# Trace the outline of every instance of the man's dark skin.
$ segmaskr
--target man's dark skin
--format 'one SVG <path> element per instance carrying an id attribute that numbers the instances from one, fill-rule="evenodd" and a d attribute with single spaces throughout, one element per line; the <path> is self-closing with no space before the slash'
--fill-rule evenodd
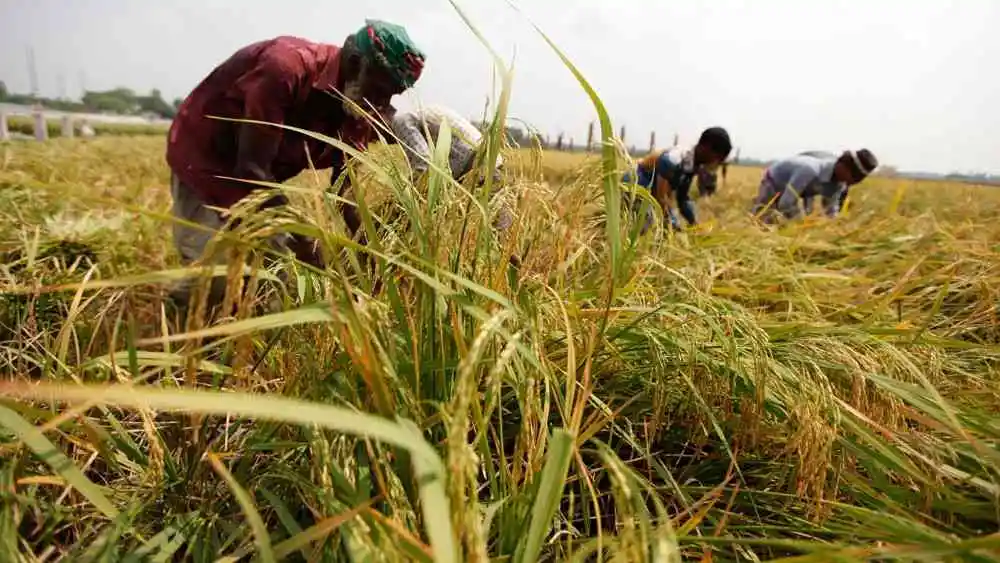
<path id="1" fill-rule="evenodd" d="M 351 103 L 336 96 L 335 91 L 347 97 L 351 94 L 349 86 L 353 83 L 358 85 L 361 99 L 354 101 L 362 110 L 388 120 L 396 113 L 391 104 L 392 97 L 406 90 L 386 69 L 371 63 L 360 54 L 355 46 L 353 37 L 349 37 L 344 43 L 340 55 L 341 59 L 337 82 L 329 91 L 316 91 L 306 101 L 306 105 L 318 114 L 328 115 L 330 120 L 343 122 L 353 112 L 345 106 Z M 274 178 L 269 170 L 262 170 L 255 162 L 260 160 L 260 155 L 265 155 L 265 162 L 271 162 L 277 154 L 279 144 L 255 134 L 255 128 L 260 125 L 244 124 L 239 127 L 237 160 L 234 172 L 235 177 L 272 182 Z M 314 241 L 306 237 L 293 234 L 289 246 L 299 260 L 316 267 L 323 267 L 323 260 Z M 352 236 L 356 235 L 361 226 L 360 216 L 354 206 L 339 203 L 338 207 Z M 332 187 L 344 171 L 346 161 L 344 153 L 338 150 L 335 154 L 331 174 Z M 282 194 L 269 200 L 262 207 L 267 208 L 287 204 L 287 199 Z M 346 176 L 337 195 L 342 196 L 350 187 L 350 176 Z"/>
<path id="2" fill-rule="evenodd" d="M 840 194 L 838 198 L 838 211 L 842 211 L 848 197 L 849 188 L 859 183 L 865 179 L 864 175 L 857 171 L 849 154 L 843 154 L 838 160 L 835 170 L 834 175 L 836 179 L 845 183 L 845 188 Z"/>
<path id="3" fill-rule="evenodd" d="M 837 204 L 837 209 L 838 213 L 842 211 L 849 195 L 849 188 L 865 180 L 867 176 L 857 168 L 849 152 L 845 152 L 837 159 L 832 177 L 834 181 L 843 183 L 846 187 L 839 193 Z M 811 211 L 812 207 L 811 198 L 806 204 L 807 214 Z M 801 154 L 806 155 L 818 155 L 823 153 L 811 151 Z"/>
<path id="4" fill-rule="evenodd" d="M 833 177 L 836 181 L 842 182 L 849 186 L 854 186 L 862 181 L 866 178 L 861 172 L 856 170 L 851 157 L 849 153 L 845 153 L 839 157 L 835 166 Z"/>

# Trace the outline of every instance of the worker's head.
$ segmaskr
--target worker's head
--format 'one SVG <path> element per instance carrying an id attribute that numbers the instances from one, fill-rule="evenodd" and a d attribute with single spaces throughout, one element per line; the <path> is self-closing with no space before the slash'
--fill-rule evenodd
<path id="1" fill-rule="evenodd" d="M 878 167 L 878 160 L 872 152 L 867 149 L 862 149 L 857 151 L 845 151 L 838 159 L 834 169 L 834 177 L 836 181 L 845 183 L 850 186 L 860 183 Z"/>
<path id="2" fill-rule="evenodd" d="M 695 164 L 699 166 L 703 166 L 711 170 L 715 168 L 727 159 L 732 149 L 731 141 L 727 131 L 721 127 L 712 127 L 704 130 L 694 150 L 694 156 Z"/>
<path id="3" fill-rule="evenodd" d="M 412 41 L 403 27 L 382 21 L 368 20 L 365 26 L 346 40 L 341 53 L 340 71 L 338 87 L 346 98 L 367 111 L 370 105 L 380 111 L 387 109 L 393 96 L 401 93 L 413 86 L 422 72 L 425 56 Z M 350 108 L 352 104 L 345 104 Z"/>

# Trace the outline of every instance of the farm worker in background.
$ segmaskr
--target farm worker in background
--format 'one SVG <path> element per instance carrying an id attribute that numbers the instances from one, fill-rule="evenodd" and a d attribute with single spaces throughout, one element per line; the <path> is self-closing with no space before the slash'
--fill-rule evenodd
<path id="1" fill-rule="evenodd" d="M 428 136 L 436 142 L 442 124 L 447 123 L 452 135 L 449 156 L 449 165 L 454 178 L 461 181 L 474 169 L 477 157 L 486 148 L 481 144 L 482 134 L 472 123 L 450 108 L 434 105 L 420 107 L 411 111 L 397 113 L 392 121 L 391 127 L 395 138 L 386 139 L 391 143 L 401 144 L 407 157 L 414 178 L 422 176 L 427 173 L 432 156 Z M 513 222 L 513 216 L 507 206 L 501 206 L 494 224 L 500 230 L 506 230 Z M 494 195 L 500 190 L 501 174 L 504 159 L 498 153 L 492 173 Z M 476 178 L 476 185 L 480 186 L 485 182 L 485 178 Z"/>
<path id="2" fill-rule="evenodd" d="M 838 154 L 827 151 L 805 151 L 798 154 L 805 156 L 811 156 L 826 159 L 837 159 Z M 848 196 L 850 186 L 845 186 L 838 199 L 837 208 L 837 214 L 843 211 L 844 205 Z M 803 198 L 803 204 L 805 215 L 811 215 L 813 210 L 814 197 Z"/>
<path id="3" fill-rule="evenodd" d="M 182 103 L 170 129 L 166 158 L 172 172 L 171 189 L 174 216 L 216 230 L 224 227 L 225 219 L 207 206 L 227 209 L 256 189 L 257 185 L 214 177 L 221 176 L 284 183 L 309 167 L 310 160 L 316 169 L 333 168 L 332 184 L 346 166 L 343 152 L 312 138 L 272 126 L 239 123 L 212 119 L 207 116 L 247 119 L 294 126 L 340 139 L 360 150 L 376 137 L 374 127 L 350 104 L 332 95 L 334 89 L 365 110 L 374 109 L 374 118 L 389 119 L 394 112 L 390 99 L 411 87 L 421 74 L 425 58 L 401 26 L 369 19 L 364 27 L 347 38 L 342 48 L 285 35 L 245 46 L 213 70 Z M 175 224 L 173 238 L 185 264 L 199 259 L 213 234 Z M 320 255 L 311 241 L 283 234 L 270 241 L 279 248 L 291 248 L 301 260 L 319 265 Z M 358 230 L 361 222 L 354 207 L 342 207 L 342 213 L 351 232 Z M 285 204 L 284 198 L 276 197 L 265 204 L 265 208 Z M 346 181 L 341 194 L 348 190 Z"/>
<path id="4" fill-rule="evenodd" d="M 676 147 L 651 153 L 639 161 L 634 175 L 635 183 L 651 191 L 654 198 L 660 205 L 672 228 L 677 229 L 681 228 L 670 202 L 670 195 L 674 196 L 681 214 L 689 225 L 694 225 L 697 221 L 694 204 L 690 197 L 689 192 L 693 179 L 704 171 L 714 174 L 716 169 L 730 154 L 732 146 L 728 132 L 722 127 L 711 127 L 704 131 L 695 146 L 687 150 L 683 150 Z M 648 209 L 642 229 L 643 234 L 651 226 L 653 219 L 653 211 Z M 623 181 L 630 184 L 633 180 L 633 173 L 627 173 Z M 642 202 L 637 199 L 633 203 L 633 210 L 637 212 L 640 208 Z"/>
<path id="5" fill-rule="evenodd" d="M 772 209 L 776 208 L 786 219 L 794 219 L 800 215 L 799 198 L 810 201 L 817 196 L 821 197 L 825 215 L 832 217 L 837 215 L 842 204 L 841 199 L 848 187 L 861 182 L 878 167 L 878 162 L 874 154 L 866 148 L 856 151 L 846 151 L 838 156 L 830 153 L 816 152 L 801 154 L 774 163 L 765 170 L 753 208 L 754 215 L 761 214 L 765 222 L 772 222 Z"/>

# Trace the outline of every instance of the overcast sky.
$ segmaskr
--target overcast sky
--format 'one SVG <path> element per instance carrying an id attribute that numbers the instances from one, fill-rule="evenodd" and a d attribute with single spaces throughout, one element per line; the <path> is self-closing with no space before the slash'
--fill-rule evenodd
<path id="1" fill-rule="evenodd" d="M 616 126 L 627 125 L 627 142 L 646 147 L 651 129 L 657 132 L 659 145 L 670 144 L 676 131 L 684 144 L 694 141 L 704 126 L 723 125 L 746 156 L 779 157 L 803 150 L 869 147 L 885 162 L 902 168 L 935 171 L 1000 171 L 1000 32 L 1000 0 L 519 0 L 523 12 L 542 27 L 586 75 L 608 107 Z M 16 93 L 29 90 L 25 48 L 33 44 L 42 94 L 79 96 L 82 78 L 87 90 L 126 86 L 142 92 L 158 87 L 167 99 L 184 96 L 217 64 L 243 44 L 285 33 L 339 44 L 369 16 L 404 24 L 428 56 L 425 72 L 410 97 L 451 106 L 469 116 L 479 116 L 492 90 L 491 59 L 446 0 L 279 0 L 0 0 L 0 78 Z M 554 137 L 561 130 L 581 144 L 594 111 L 572 76 L 526 20 L 503 0 L 464 0 L 460 3 L 496 49 L 516 67 L 510 113 Z"/>

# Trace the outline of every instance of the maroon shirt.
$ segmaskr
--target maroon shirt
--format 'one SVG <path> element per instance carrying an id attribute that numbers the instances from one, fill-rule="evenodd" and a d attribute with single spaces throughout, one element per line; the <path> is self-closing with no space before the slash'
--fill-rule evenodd
<path id="1" fill-rule="evenodd" d="M 374 130 L 366 120 L 349 117 L 338 100 L 325 92 L 338 81 L 340 47 L 316 43 L 294 37 L 283 36 L 249 45 L 238 51 L 209 74 L 182 103 L 170 129 L 166 158 L 171 170 L 207 204 L 227 208 L 251 192 L 256 186 L 244 182 L 220 179 L 213 176 L 234 176 L 238 160 L 238 138 L 243 127 L 251 128 L 253 142 L 244 147 L 244 167 L 256 170 L 257 178 L 283 182 L 308 169 L 310 161 L 315 169 L 340 168 L 343 162 L 343 153 L 320 141 L 273 126 L 245 124 L 214 119 L 207 116 L 249 119 L 298 127 L 341 140 L 360 149 L 375 138 Z"/>

